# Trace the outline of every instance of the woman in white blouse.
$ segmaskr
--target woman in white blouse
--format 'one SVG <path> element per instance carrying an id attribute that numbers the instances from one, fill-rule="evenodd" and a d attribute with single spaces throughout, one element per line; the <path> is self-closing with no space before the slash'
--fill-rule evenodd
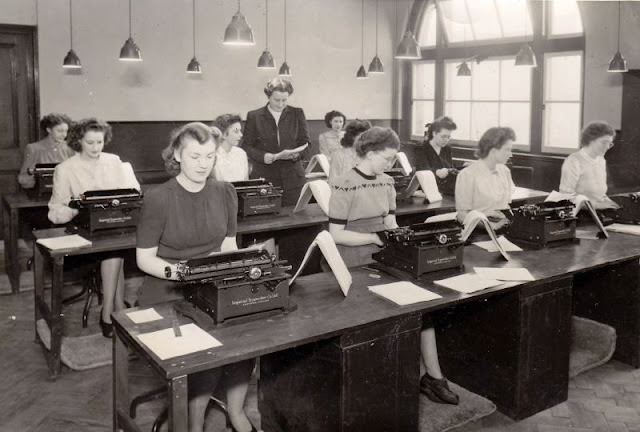
<path id="1" fill-rule="evenodd" d="M 580 194 L 586 196 L 597 209 L 618 208 L 617 204 L 607 197 L 607 181 L 606 162 L 603 155 L 613 146 L 613 140 L 615 136 L 615 130 L 605 122 L 591 122 L 581 131 L 580 150 L 568 156 L 562 166 L 560 188 L 561 193 Z"/>
<path id="2" fill-rule="evenodd" d="M 344 114 L 335 110 L 329 111 L 331 112 L 326 113 L 324 118 L 325 124 L 329 130 L 319 134 L 319 147 L 320 153 L 325 155 L 330 161 L 333 153 L 341 148 L 340 142 L 345 133 L 343 129 L 346 123 L 346 118 Z"/>
<path id="3" fill-rule="evenodd" d="M 515 188 L 510 171 L 505 165 L 512 155 L 512 147 L 516 137 L 514 131 L 508 127 L 494 127 L 487 130 L 479 140 L 476 155 L 479 159 L 461 171 L 457 177 L 455 190 L 456 206 L 459 221 L 463 222 L 470 210 L 478 210 L 486 215 L 494 229 L 502 228 L 508 224 L 508 219 L 500 210 L 508 209 Z"/>
<path id="4" fill-rule="evenodd" d="M 75 155 L 55 167 L 52 195 L 48 204 L 49 209 L 48 217 L 55 225 L 69 222 L 78 214 L 78 210 L 69 207 L 69 200 L 76 198 L 86 191 L 125 188 L 141 189 L 129 165 L 124 165 L 118 156 L 102 151 L 112 138 L 111 126 L 105 122 L 94 118 L 88 118 L 73 124 L 70 129 L 68 139 L 68 146 L 76 151 Z M 111 255 L 101 261 L 101 275 L 103 294 L 103 301 L 100 322 L 102 332 L 105 337 L 111 337 L 113 332 L 110 314 L 124 308 L 124 287 L 123 258 L 118 255 Z"/>
<path id="5" fill-rule="evenodd" d="M 246 152 L 238 146 L 243 135 L 242 130 L 241 117 L 235 114 L 224 114 L 219 116 L 214 120 L 214 124 L 222 133 L 222 140 L 217 150 L 217 159 L 212 172 L 214 178 L 219 181 L 231 182 L 247 180 L 249 176 L 248 158 Z"/>

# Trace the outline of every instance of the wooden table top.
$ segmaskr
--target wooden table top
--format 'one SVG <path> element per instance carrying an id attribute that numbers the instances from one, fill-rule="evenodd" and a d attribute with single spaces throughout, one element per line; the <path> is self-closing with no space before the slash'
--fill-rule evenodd
<path id="1" fill-rule="evenodd" d="M 472 245 L 464 247 L 465 272 L 472 272 L 474 266 L 497 267 L 527 267 L 537 282 L 512 282 L 471 294 L 463 294 L 435 285 L 432 280 L 454 276 L 459 271 L 449 271 L 427 274 L 416 283 L 442 296 L 441 299 L 404 306 L 399 306 L 368 291 L 366 286 L 397 281 L 393 277 L 379 273 L 380 278 L 372 278 L 368 269 L 356 269 L 352 271 L 353 283 L 348 295 L 344 297 L 333 275 L 328 272 L 300 277 L 291 288 L 291 298 L 299 307 L 292 312 L 246 322 L 219 326 L 210 333 L 224 345 L 216 348 L 162 361 L 137 340 L 136 335 L 170 327 L 170 322 L 165 319 L 143 324 L 135 324 L 122 312 L 116 313 L 114 322 L 129 343 L 140 345 L 143 352 L 162 376 L 169 378 L 213 368 L 308 343 L 327 339 L 368 325 L 411 313 L 423 313 L 516 290 L 522 290 L 544 281 L 566 277 L 576 273 L 640 257 L 640 238 L 629 235 L 611 233 L 609 240 L 582 240 L 578 243 L 552 248 L 511 253 L 512 261 L 506 262 L 496 253 L 490 253 Z M 170 304 L 156 305 L 156 310 L 163 316 L 167 315 Z"/>

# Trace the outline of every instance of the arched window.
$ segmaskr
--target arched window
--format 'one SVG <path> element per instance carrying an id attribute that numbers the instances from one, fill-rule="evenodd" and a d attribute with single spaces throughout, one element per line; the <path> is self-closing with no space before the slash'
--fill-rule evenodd
<path id="1" fill-rule="evenodd" d="M 579 134 L 582 123 L 583 70 L 584 66 L 584 37 L 580 13 L 576 0 L 533 1 L 529 0 L 416 0 L 422 7 L 418 14 L 421 18 L 416 27 L 417 38 L 421 47 L 422 59 L 411 63 L 411 104 L 405 104 L 404 114 L 411 117 L 411 138 L 422 139 L 426 124 L 439 115 L 447 115 L 453 118 L 458 127 L 453 140 L 462 145 L 473 145 L 487 128 L 498 125 L 512 127 L 517 134 L 516 149 L 538 153 L 567 153 L 579 148 Z M 537 67 L 515 66 L 515 56 L 526 43 L 535 51 Z M 460 66 L 464 63 L 469 67 L 470 75 L 460 76 Z"/>

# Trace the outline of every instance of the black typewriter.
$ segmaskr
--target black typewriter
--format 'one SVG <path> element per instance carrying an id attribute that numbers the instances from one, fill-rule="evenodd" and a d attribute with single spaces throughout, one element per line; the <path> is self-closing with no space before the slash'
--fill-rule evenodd
<path id="1" fill-rule="evenodd" d="M 66 231 L 79 233 L 90 236 L 134 231 L 137 225 L 142 205 L 142 193 L 136 189 L 117 189 L 86 191 L 76 199 L 72 199 L 69 203 L 69 207 L 78 209 L 79 213 L 72 221 Z"/>
<path id="2" fill-rule="evenodd" d="M 601 212 L 605 215 L 611 218 L 614 222 L 630 224 L 640 224 L 640 192 L 636 192 L 632 193 L 628 193 L 613 195 L 610 198 L 621 207 L 617 209 L 607 209 Z"/>
<path id="3" fill-rule="evenodd" d="M 177 264 L 177 278 L 184 283 L 186 299 L 213 318 L 216 323 L 221 323 L 228 319 L 269 311 L 290 311 L 289 288 L 290 275 L 286 272 L 292 268 L 283 260 L 278 260 L 266 250 L 249 249 L 235 251 L 212 255 L 208 257 L 181 261 Z M 166 268 L 167 277 L 171 276 L 171 268 Z"/>
<path id="4" fill-rule="evenodd" d="M 456 221 L 443 221 L 437 222 L 416 224 L 395 229 L 387 230 L 378 233 L 385 244 L 382 250 L 373 254 L 373 259 L 385 265 L 397 268 L 418 277 L 424 273 L 453 268 L 461 268 L 463 261 L 463 243 L 460 238 L 462 229 Z"/>
<path id="5" fill-rule="evenodd" d="M 263 178 L 241 181 L 232 182 L 238 197 L 238 216 L 243 217 L 255 215 L 279 213 L 282 206 L 282 196 L 283 192 L 282 188 L 274 186 Z"/>
<path id="6" fill-rule="evenodd" d="M 394 187 L 396 191 L 396 196 L 399 200 L 403 195 L 409 185 L 411 180 L 411 176 L 404 175 L 401 169 L 392 169 L 384 172 L 394 179 Z"/>
<path id="7" fill-rule="evenodd" d="M 39 197 L 51 195 L 53 186 L 53 176 L 57 163 L 39 163 L 28 170 L 28 173 L 34 176 L 35 185 L 31 193 Z"/>
<path id="8" fill-rule="evenodd" d="M 575 235 L 577 218 L 573 216 L 574 204 L 566 199 L 556 202 L 543 202 L 535 204 L 527 204 L 512 208 L 510 212 L 506 212 L 510 222 L 505 234 L 510 240 L 527 245 L 539 248 L 548 246 L 552 246 L 575 241 Z"/>

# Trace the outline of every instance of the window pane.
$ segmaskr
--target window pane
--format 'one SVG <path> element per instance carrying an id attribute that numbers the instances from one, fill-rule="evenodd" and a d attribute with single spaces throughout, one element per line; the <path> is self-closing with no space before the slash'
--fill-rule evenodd
<path id="1" fill-rule="evenodd" d="M 531 97 L 531 82 L 532 68 L 526 68 L 515 66 L 514 60 L 501 60 L 501 85 L 500 94 L 502 100 L 523 101 L 528 101 Z"/>
<path id="2" fill-rule="evenodd" d="M 473 100 L 490 100 L 497 101 L 500 97 L 500 61 L 491 61 L 485 60 L 478 64 L 474 62 L 471 79 L 472 79 L 472 96 Z"/>
<path id="3" fill-rule="evenodd" d="M 457 67 L 461 62 L 461 60 L 450 60 L 445 63 L 445 100 L 469 100 L 471 96 L 471 77 L 457 77 Z M 473 66 L 470 62 L 469 65 L 472 70 L 472 77 L 475 64 Z"/>
<path id="4" fill-rule="evenodd" d="M 583 33 L 583 29 L 581 17 L 576 0 L 555 0 L 549 3 L 550 7 L 549 35 L 554 36 L 572 34 L 579 34 Z"/>
<path id="5" fill-rule="evenodd" d="M 455 132 L 456 139 L 463 140 L 470 140 L 470 102 L 445 102 L 444 111 L 447 116 L 451 117 L 457 126 L 457 130 Z"/>
<path id="6" fill-rule="evenodd" d="M 580 119 L 581 115 L 580 110 L 580 103 L 546 103 L 544 113 L 544 125 L 543 148 L 551 149 L 557 147 L 575 149 L 579 148 Z"/>
<path id="7" fill-rule="evenodd" d="M 412 108 L 412 136 L 423 136 L 425 129 L 424 125 L 434 119 L 434 101 L 414 101 Z"/>
<path id="8" fill-rule="evenodd" d="M 465 0 L 440 0 L 438 3 L 442 16 L 447 36 L 449 42 L 461 42 L 471 40 L 473 39 L 470 23 L 465 4 Z"/>
<path id="9" fill-rule="evenodd" d="M 560 53 L 556 54 L 545 54 L 545 101 L 581 101 L 582 85 L 581 77 L 582 75 L 582 55 L 573 53 Z"/>
<path id="10" fill-rule="evenodd" d="M 421 47 L 434 47 L 436 44 L 436 37 L 437 15 L 435 7 L 432 3 L 427 8 L 421 24 L 420 31 L 418 38 L 418 42 Z"/>
<path id="11" fill-rule="evenodd" d="M 529 12 L 526 6 L 526 0 L 495 0 L 498 7 L 499 16 L 502 26 L 504 37 L 530 36 L 533 34 Z"/>
<path id="12" fill-rule="evenodd" d="M 499 122 L 500 126 L 511 127 L 514 131 L 516 135 L 516 144 L 530 146 L 530 103 L 519 103 L 507 102 L 500 105 L 500 118 Z"/>
<path id="13" fill-rule="evenodd" d="M 484 132 L 491 127 L 498 126 L 499 122 L 498 113 L 498 102 L 486 103 L 473 103 L 471 108 L 471 114 L 472 118 L 471 123 L 471 130 L 470 135 L 472 140 L 479 140 Z"/>
<path id="14" fill-rule="evenodd" d="M 413 71 L 413 99 L 434 99 L 435 91 L 435 62 L 430 62 L 426 63 L 412 63 Z"/>
<path id="15" fill-rule="evenodd" d="M 473 35 L 468 35 L 467 39 L 469 40 L 476 39 L 474 40 L 496 39 L 501 37 L 500 25 L 493 0 L 467 0 L 467 5 L 470 17 L 471 17 L 471 26 L 473 30 Z"/>

